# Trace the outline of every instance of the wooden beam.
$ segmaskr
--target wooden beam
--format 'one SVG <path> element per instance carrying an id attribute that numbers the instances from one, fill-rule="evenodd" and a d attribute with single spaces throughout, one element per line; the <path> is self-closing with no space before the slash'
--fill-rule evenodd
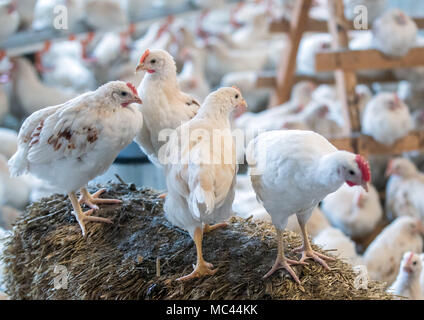
<path id="1" fill-rule="evenodd" d="M 393 72 L 389 71 L 381 75 L 376 76 L 372 77 L 357 76 L 357 82 L 363 84 L 381 83 L 392 82 L 398 82 L 405 79 L 401 79 L 395 76 Z M 261 88 L 274 88 L 276 84 L 276 79 L 275 74 L 276 73 L 272 74 L 268 72 L 265 74 L 260 73 L 257 79 L 256 87 Z M 301 81 L 311 81 L 317 84 L 335 84 L 334 76 L 328 79 L 323 79 L 313 76 L 300 75 L 296 75 L 294 79 L 294 83 L 297 83 Z"/>
<path id="2" fill-rule="evenodd" d="M 339 149 L 361 154 L 365 155 L 376 154 L 401 154 L 405 152 L 424 149 L 424 131 L 412 131 L 406 136 L 398 140 L 392 145 L 387 146 L 376 141 L 370 136 L 359 134 L 355 134 L 351 137 L 346 138 L 330 139 L 330 142 Z"/>
<path id="3" fill-rule="evenodd" d="M 292 17 L 290 24 L 289 39 L 287 46 L 282 55 L 277 75 L 276 88 L 275 94 L 271 100 L 271 106 L 280 105 L 289 100 L 296 68 L 296 61 L 299 45 L 305 29 L 310 9 L 312 4 L 312 0 L 297 0 L 295 4 Z"/>
<path id="4" fill-rule="evenodd" d="M 377 50 L 356 50 L 352 51 L 346 50 L 341 50 L 317 53 L 315 60 L 315 68 L 317 72 L 326 72 L 341 69 L 346 71 L 367 70 L 380 70 L 400 68 L 407 68 L 420 66 L 424 66 L 424 47 L 418 47 L 410 50 L 405 56 L 398 58 L 393 58 L 385 56 L 384 54 Z"/>
<path id="5" fill-rule="evenodd" d="M 326 33 L 328 30 L 327 25 L 327 21 L 323 20 L 318 20 L 309 18 L 306 24 L 306 32 L 322 32 Z M 285 33 L 289 32 L 290 28 L 290 22 L 285 18 L 279 21 L 272 21 L 270 24 L 270 32 L 277 33 Z M 354 26 L 353 21 L 347 21 L 347 25 L 349 30 L 355 31 L 370 30 L 373 24 L 369 24 L 369 29 L 356 29 Z M 415 21 L 419 29 L 424 29 L 424 18 L 414 18 L 413 20 Z"/>
<path id="6" fill-rule="evenodd" d="M 345 134 L 349 134 L 352 132 L 360 132 L 359 99 L 356 93 L 356 88 L 357 82 L 355 70 L 351 71 L 340 68 L 335 68 L 335 75 L 337 92 L 342 104 L 342 114 L 345 125 L 343 129 Z M 344 14 L 344 9 L 343 0 L 328 0 L 329 17 L 328 24 L 328 28 L 332 36 L 332 50 L 349 50 L 348 24 Z"/>

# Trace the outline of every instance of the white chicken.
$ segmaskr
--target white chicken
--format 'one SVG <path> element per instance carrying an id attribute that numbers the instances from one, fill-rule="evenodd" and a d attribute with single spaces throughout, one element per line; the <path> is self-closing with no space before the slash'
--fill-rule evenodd
<path id="1" fill-rule="evenodd" d="M 11 177 L 9 169 L 7 163 L 8 159 L 0 154 L 0 180 L 4 185 L 4 204 L 13 207 L 17 209 L 24 209 L 28 205 L 32 188 L 31 181 L 30 177 L 26 176 L 15 177 Z"/>
<path id="2" fill-rule="evenodd" d="M 373 232 L 375 228 L 381 220 L 383 216 L 383 211 L 380 202 L 378 193 L 374 186 L 370 184 L 368 193 L 363 192 L 362 188 L 356 187 L 350 188 L 347 184 L 343 184 L 337 191 L 327 196 L 322 202 L 321 209 L 334 227 L 339 229 L 352 239 L 361 239 Z"/>
<path id="3" fill-rule="evenodd" d="M 399 99 L 396 93 L 382 92 L 373 97 L 366 106 L 362 118 L 362 131 L 364 134 L 372 136 L 378 142 L 388 145 L 392 145 L 397 140 L 407 135 L 412 128 L 412 119 L 407 105 Z"/>
<path id="4" fill-rule="evenodd" d="M 158 157 L 159 149 L 165 144 L 168 132 L 165 130 L 174 130 L 183 123 L 191 119 L 195 116 L 200 105 L 194 98 L 180 91 L 177 79 L 176 68 L 175 62 L 170 54 L 163 50 L 146 50 L 141 58 L 139 63 L 136 68 L 137 72 L 142 70 L 147 72 L 138 88 L 138 92 L 143 102 L 141 109 L 143 116 L 143 125 L 140 131 L 138 132 L 135 140 L 139 145 L 142 150 L 149 158 L 154 163 L 159 166 Z"/>
<path id="5" fill-rule="evenodd" d="M 415 165 L 409 160 L 405 158 L 396 158 L 389 161 L 386 172 L 386 176 L 390 176 L 386 189 L 386 210 L 389 217 L 393 218 L 405 215 L 411 216 L 422 219 L 424 222 L 424 200 L 422 197 L 424 190 L 424 174 L 418 171 Z"/>
<path id="6" fill-rule="evenodd" d="M 195 117 L 181 126 L 166 145 L 165 161 L 166 177 L 168 192 L 164 206 L 166 218 L 175 225 L 188 231 L 195 243 L 197 252 L 197 263 L 194 271 L 189 275 L 179 278 L 179 280 L 186 280 L 216 273 L 217 269 L 212 270 L 213 266 L 204 260 L 202 252 L 203 223 L 206 231 L 227 225 L 223 222 L 210 227 L 209 224 L 222 222 L 233 214 L 232 207 L 234 196 L 237 170 L 235 146 L 230 128 L 230 114 L 234 109 L 247 106 L 239 90 L 235 88 L 221 88 L 207 96 Z M 218 129 L 219 137 L 215 137 Z M 212 136 L 214 141 L 212 146 Z M 217 138 L 219 142 L 215 143 Z"/>
<path id="7" fill-rule="evenodd" d="M 257 48 L 248 50 L 238 49 L 232 49 L 226 45 L 224 41 L 217 38 L 212 38 L 207 41 L 206 47 L 210 53 L 207 60 L 206 69 L 211 85 L 214 85 L 218 84 L 224 75 L 230 72 L 249 70 L 257 72 L 263 69 L 268 59 L 268 54 L 266 50 Z"/>
<path id="8" fill-rule="evenodd" d="M 86 232 L 85 223 L 90 221 L 111 223 L 110 219 L 95 217 L 90 215 L 92 211 L 98 209 L 97 203 L 120 203 L 119 200 L 100 199 L 99 195 L 106 190 L 101 190 L 92 195 L 86 190 L 85 186 L 88 182 L 108 169 L 120 151 L 130 143 L 139 130 L 142 123 L 142 115 L 132 103 L 142 103 L 133 84 L 116 81 L 105 84 L 95 91 L 86 93 L 63 104 L 46 108 L 34 113 L 26 119 L 20 130 L 18 151 L 9 161 L 10 170 L 12 175 L 20 175 L 28 172 L 44 180 L 68 193 L 74 210 L 74 214 L 85 236 Z M 80 202 L 88 205 L 92 209 L 84 213 L 81 208 Z M 76 196 L 77 189 L 81 189 L 82 196 L 79 202 Z"/>
<path id="9" fill-rule="evenodd" d="M 331 49 L 331 42 L 332 40 L 330 34 L 313 34 L 306 37 L 303 37 L 300 43 L 299 49 L 297 57 L 297 73 L 304 75 L 311 75 L 316 76 L 320 79 L 324 79 L 328 78 L 332 76 L 332 74 L 327 72 L 316 73 L 315 68 L 315 57 L 318 52 L 320 52 Z"/>
<path id="10" fill-rule="evenodd" d="M 297 283 L 301 283 L 289 264 L 303 263 L 307 258 L 311 258 L 323 265 L 326 269 L 330 269 L 325 261 L 333 259 L 316 252 L 311 247 L 306 229 L 306 224 L 310 217 L 314 208 L 329 194 L 335 191 L 345 182 L 352 186 L 359 185 L 366 189 L 371 177 L 368 164 L 362 156 L 343 151 L 339 151 L 321 135 L 310 131 L 286 130 L 288 131 L 272 131 L 263 133 L 249 143 L 246 153 L 246 157 L 249 164 L 252 183 L 258 197 L 271 217 L 277 230 L 278 248 L 278 254 L 274 266 L 264 277 L 268 277 L 280 268 L 287 269 Z M 303 246 L 295 251 L 303 253 L 300 262 L 287 260 L 284 255 L 282 233 L 287 224 L 288 219 L 293 214 L 297 215 L 303 238 Z"/>
<path id="11" fill-rule="evenodd" d="M 313 238 L 317 236 L 322 231 L 330 227 L 330 223 L 321 210 L 317 206 L 313 211 L 309 220 L 308 221 L 308 234 Z M 293 215 L 289 217 L 288 222 L 286 229 L 298 233 L 299 235 L 303 235 L 298 221 L 296 217 Z M 268 214 L 266 215 L 270 218 Z"/>
<path id="12" fill-rule="evenodd" d="M 396 57 L 404 56 L 415 45 L 418 31 L 416 23 L 401 10 L 395 8 L 387 11 L 374 22 L 372 30 L 373 36 L 373 42 L 375 47 L 387 56 Z"/>
<path id="13" fill-rule="evenodd" d="M 424 268 L 421 269 L 423 269 L 421 273 L 420 279 L 421 291 L 422 296 L 424 296 Z M 421 253 L 420 256 L 422 266 L 424 266 L 424 253 Z"/>
<path id="14" fill-rule="evenodd" d="M 17 132 L 11 129 L 4 128 L 0 128 L 0 153 L 8 159 L 15 153 L 17 149 L 18 137 Z"/>
<path id="15" fill-rule="evenodd" d="M 78 25 L 84 17 L 84 8 L 83 4 L 84 0 L 38 0 L 34 8 L 34 13 L 32 26 L 34 30 L 52 29 L 56 28 L 54 23 L 58 15 L 61 11 L 57 10 L 58 6 L 62 6 L 66 8 L 67 17 L 66 22 L 68 24 L 63 26 L 70 30 L 75 30 Z"/>
<path id="16" fill-rule="evenodd" d="M 247 70 L 245 71 L 232 72 L 223 76 L 220 83 L 220 86 L 229 86 L 234 85 L 238 87 L 243 92 L 245 92 L 244 96 L 246 100 L 249 107 L 249 111 L 253 111 L 254 112 L 260 110 L 265 106 L 266 106 L 270 96 L 274 89 L 270 88 L 257 88 L 257 80 L 258 76 L 257 72 Z"/>
<path id="17" fill-rule="evenodd" d="M 422 270 L 422 263 L 419 255 L 408 251 L 403 256 L 403 258 L 400 264 L 399 272 L 395 281 L 387 291 L 393 294 L 405 298 L 409 300 L 423 300 L 424 298 L 422 294 L 420 283 L 420 278 Z"/>
<path id="18" fill-rule="evenodd" d="M 0 3 L 0 41 L 7 39 L 11 35 L 16 32 L 19 26 L 20 19 L 19 14 L 17 10 L 15 0 L 1 0 Z"/>
<path id="19" fill-rule="evenodd" d="M 360 265 L 362 261 L 361 262 L 361 257 L 357 253 L 355 247 L 355 243 L 340 230 L 332 227 L 328 227 L 321 231 L 317 236 L 313 237 L 313 242 L 321 247 L 325 250 L 336 250 L 330 253 L 330 254 L 335 256 L 345 261 L 353 266 Z M 308 223 L 308 230 L 309 228 L 309 221 Z"/>
<path id="20" fill-rule="evenodd" d="M 62 90 L 48 86 L 41 82 L 33 65 L 25 58 L 14 58 L 16 69 L 12 75 L 14 91 L 22 107 L 25 114 L 30 114 L 44 107 L 63 103 L 71 98 L 75 97 L 75 94 Z"/>
<path id="21" fill-rule="evenodd" d="M 371 280 L 383 281 L 390 285 L 396 279 L 397 271 L 404 253 L 408 251 L 419 252 L 423 252 L 423 241 L 422 237 L 424 230 L 420 221 L 414 218 L 404 216 L 396 219 L 379 234 L 367 248 L 363 256 L 364 262 L 368 269 Z"/>
<path id="22" fill-rule="evenodd" d="M 205 69 L 206 53 L 203 49 L 189 48 L 185 48 L 182 54 L 182 58 L 184 61 L 184 65 L 181 71 L 178 75 L 178 82 L 180 87 L 183 92 L 186 92 L 192 96 L 198 101 L 203 101 L 210 92 L 210 87 L 205 77 Z"/>
<path id="23" fill-rule="evenodd" d="M 108 32 L 103 35 L 101 39 L 94 49 L 91 55 L 97 65 L 103 68 L 109 66 L 120 56 L 121 52 L 121 38 L 119 34 L 115 32 Z"/>
<path id="24" fill-rule="evenodd" d="M 128 25 L 129 22 L 128 19 L 126 3 L 122 1 L 118 0 L 85 0 L 86 21 L 88 25 L 97 30 L 109 31 L 113 30 L 117 30 L 124 27 Z"/>
<path id="25" fill-rule="evenodd" d="M 0 124 L 1 124 L 7 115 L 10 109 L 9 98 L 5 90 L 4 91 L 1 85 L 0 88 Z"/>
<path id="26" fill-rule="evenodd" d="M 63 56 L 56 60 L 52 69 L 43 73 L 43 79 L 46 84 L 57 87 L 60 89 L 72 88 L 75 92 L 83 92 L 94 89 L 97 85 L 95 77 L 92 71 L 88 68 L 79 60 L 69 57 Z"/>

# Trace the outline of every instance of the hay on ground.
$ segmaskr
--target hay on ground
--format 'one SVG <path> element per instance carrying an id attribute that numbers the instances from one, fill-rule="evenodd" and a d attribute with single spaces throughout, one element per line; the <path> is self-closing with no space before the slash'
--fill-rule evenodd
<path id="1" fill-rule="evenodd" d="M 186 232 L 171 225 L 163 216 L 163 204 L 157 193 L 149 189 L 137 189 L 134 185 L 110 184 L 104 197 L 122 199 L 124 204 L 115 206 L 102 206 L 97 215 L 114 219 L 114 225 L 91 223 L 87 227 L 88 237 L 84 239 L 74 217 L 70 213 L 72 209 L 69 200 L 61 195 L 56 195 L 31 205 L 16 223 L 13 236 L 8 239 L 4 256 L 7 293 L 14 299 L 391 299 L 390 295 L 385 293 L 383 284 L 370 281 L 368 290 L 355 290 L 354 285 L 355 274 L 349 265 L 341 261 L 330 262 L 331 271 L 327 271 L 312 260 L 307 266 L 293 266 L 303 286 L 298 286 L 285 271 L 279 271 L 266 281 L 261 278 L 274 263 L 277 247 L 274 228 L 266 224 L 257 224 L 247 220 L 233 218 L 228 228 L 217 230 L 205 235 L 203 244 L 205 258 L 220 270 L 213 276 L 181 283 L 174 280 L 191 272 L 196 258 L 194 243 Z M 285 232 L 286 255 L 292 258 L 300 258 L 290 253 L 291 249 L 300 246 L 301 238 L 293 232 Z M 54 272 L 57 265 L 67 267 L 67 289 L 54 289 L 55 278 L 59 274 Z"/>

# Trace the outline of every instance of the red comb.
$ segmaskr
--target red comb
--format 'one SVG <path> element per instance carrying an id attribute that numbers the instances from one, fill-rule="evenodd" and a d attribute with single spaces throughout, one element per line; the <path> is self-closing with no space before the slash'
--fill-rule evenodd
<path id="1" fill-rule="evenodd" d="M 147 49 L 142 56 L 140 60 L 140 63 L 144 63 L 145 60 L 150 53 L 150 51 L 151 50 Z"/>
<path id="2" fill-rule="evenodd" d="M 137 89 L 135 87 L 132 83 L 126 83 L 126 84 L 131 90 L 134 95 L 138 95 Z"/>
<path id="3" fill-rule="evenodd" d="M 358 166 L 361 171 L 362 177 L 364 181 L 369 182 L 371 179 L 371 174 L 369 164 L 365 159 L 365 158 L 358 154 L 359 155 L 356 155 L 355 161 L 357 162 Z"/>

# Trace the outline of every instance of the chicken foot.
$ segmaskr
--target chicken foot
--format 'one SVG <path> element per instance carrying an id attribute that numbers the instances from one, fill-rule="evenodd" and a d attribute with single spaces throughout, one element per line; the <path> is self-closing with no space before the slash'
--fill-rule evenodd
<path id="1" fill-rule="evenodd" d="M 94 209 L 91 209 L 85 212 L 83 212 L 79 202 L 75 193 L 76 192 L 72 192 L 68 194 L 68 195 L 71 201 L 74 211 L 71 213 L 75 216 L 78 223 L 82 231 L 82 234 L 85 238 L 86 234 L 86 228 L 85 224 L 88 222 L 97 222 L 113 224 L 112 220 L 105 218 L 93 216 L 90 215 L 94 212 Z"/>
<path id="2" fill-rule="evenodd" d="M 101 189 L 99 190 L 95 193 L 91 195 L 87 190 L 86 188 L 81 188 L 81 196 L 79 200 L 79 204 L 85 204 L 90 208 L 94 210 L 99 210 L 99 208 L 96 204 L 121 204 L 122 202 L 121 200 L 115 199 L 105 199 L 99 198 L 100 195 L 106 191 L 106 189 Z"/>
<path id="3" fill-rule="evenodd" d="M 277 229 L 278 252 L 277 255 L 275 262 L 273 266 L 263 278 L 265 279 L 269 277 L 276 271 L 280 269 L 285 269 L 292 277 L 299 285 L 300 283 L 299 279 L 294 271 L 291 267 L 291 265 L 307 264 L 307 263 L 289 259 L 285 257 L 284 253 L 283 240 L 283 234 L 282 230 Z"/>
<path id="4" fill-rule="evenodd" d="M 301 256 L 300 262 L 304 262 L 306 259 L 310 258 L 314 260 L 323 266 L 326 270 L 331 270 L 327 263 L 326 264 L 325 260 L 331 261 L 335 261 L 335 258 L 329 257 L 313 250 L 310 243 L 307 233 L 306 227 L 306 223 L 298 219 L 298 220 L 301 230 L 303 238 L 303 245 L 300 247 L 294 250 L 294 252 L 298 253 L 302 253 L 302 258 Z"/>
<path id="5" fill-rule="evenodd" d="M 178 281 L 184 281 L 209 275 L 214 275 L 219 269 L 213 269 L 213 264 L 206 262 L 203 258 L 202 247 L 203 231 L 201 227 L 197 227 L 194 232 L 194 241 L 196 246 L 197 256 L 197 262 L 193 272 L 191 274 L 175 279 Z"/>

